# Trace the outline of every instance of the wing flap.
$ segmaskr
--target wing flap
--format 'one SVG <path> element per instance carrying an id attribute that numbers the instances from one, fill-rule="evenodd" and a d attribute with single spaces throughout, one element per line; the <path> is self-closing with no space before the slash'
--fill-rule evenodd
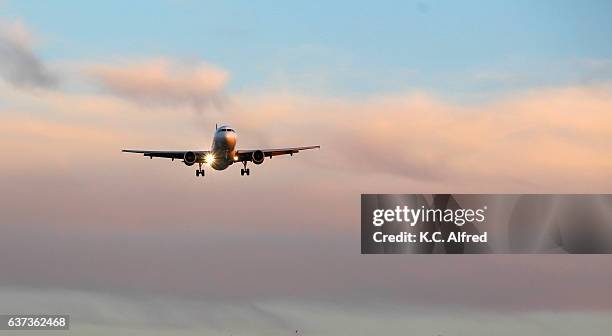
<path id="1" fill-rule="evenodd" d="M 183 159 L 186 153 L 190 151 L 160 151 L 140 150 L 134 150 L 128 149 L 130 150 L 121 150 L 125 153 L 130 153 L 143 154 L 143 155 L 151 158 L 156 157 L 160 158 Z M 208 151 L 191 151 L 199 155 L 205 155 Z"/>
<path id="2" fill-rule="evenodd" d="M 260 149 L 264 154 L 264 156 L 269 157 L 277 156 L 282 155 L 292 155 L 297 153 L 302 150 L 317 149 L 321 146 L 317 145 L 315 146 L 291 147 L 287 148 L 265 149 Z M 258 150 L 241 150 L 237 151 L 238 161 L 252 161 L 252 153 Z"/>

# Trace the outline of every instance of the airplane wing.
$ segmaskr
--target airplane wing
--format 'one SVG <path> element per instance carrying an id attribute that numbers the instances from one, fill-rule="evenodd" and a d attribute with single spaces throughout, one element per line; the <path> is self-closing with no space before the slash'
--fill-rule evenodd
<path id="1" fill-rule="evenodd" d="M 274 156 L 285 155 L 292 155 L 300 151 L 304 150 L 320 148 L 320 146 L 315 146 L 294 147 L 284 148 L 271 149 L 249 150 L 237 150 L 238 161 L 252 161 L 252 154 L 257 151 L 263 152 L 264 156 L 271 158 Z"/>
<path id="2" fill-rule="evenodd" d="M 184 159 L 186 153 L 190 152 L 195 154 L 199 157 L 204 156 L 210 151 L 158 151 L 136 150 L 122 150 L 122 152 L 131 153 L 143 154 L 145 156 L 152 158 L 154 157 L 176 159 Z"/>

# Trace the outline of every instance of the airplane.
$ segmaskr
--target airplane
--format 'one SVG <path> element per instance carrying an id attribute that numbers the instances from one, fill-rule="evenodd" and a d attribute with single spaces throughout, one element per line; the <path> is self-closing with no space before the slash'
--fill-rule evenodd
<path id="1" fill-rule="evenodd" d="M 241 170 L 241 176 L 250 175 L 250 170 L 247 166 L 247 162 L 252 162 L 257 165 L 262 164 L 266 156 L 271 159 L 274 156 L 290 154 L 292 156 L 300 151 L 311 149 L 320 148 L 320 146 L 291 147 L 287 148 L 247 150 L 236 150 L 237 136 L 235 129 L 228 125 L 216 126 L 211 149 L 207 151 L 196 150 L 180 151 L 137 150 L 127 149 L 123 149 L 122 152 L 129 153 L 137 153 L 153 159 L 153 157 L 166 158 L 182 160 L 187 166 L 191 166 L 197 163 L 199 167 L 196 171 L 196 176 L 204 176 L 205 173 L 202 167 L 205 164 L 216 170 L 223 170 L 235 163 L 240 162 L 245 166 Z"/>

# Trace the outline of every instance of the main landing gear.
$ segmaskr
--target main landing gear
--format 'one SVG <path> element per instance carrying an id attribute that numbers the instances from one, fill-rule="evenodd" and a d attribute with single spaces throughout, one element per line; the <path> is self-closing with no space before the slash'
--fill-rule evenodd
<path id="1" fill-rule="evenodd" d="M 241 176 L 244 176 L 246 174 L 248 177 L 250 174 L 250 169 L 246 168 L 247 164 L 247 161 L 243 161 L 244 168 L 242 169 L 241 170 Z"/>
<path id="2" fill-rule="evenodd" d="M 199 163 L 199 169 L 196 170 L 196 177 L 200 176 L 204 177 L 205 176 L 205 172 L 202 168 L 202 163 Z"/>

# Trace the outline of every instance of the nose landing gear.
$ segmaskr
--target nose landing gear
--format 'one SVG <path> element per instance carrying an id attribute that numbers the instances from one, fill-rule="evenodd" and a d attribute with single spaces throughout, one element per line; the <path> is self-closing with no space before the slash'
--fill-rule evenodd
<path id="1" fill-rule="evenodd" d="M 244 176 L 246 174 L 248 177 L 250 174 L 250 169 L 246 168 L 247 164 L 247 161 L 243 161 L 244 168 L 242 169 L 241 170 L 241 176 Z"/>
<path id="2" fill-rule="evenodd" d="M 199 169 L 196 170 L 196 177 L 200 176 L 204 177 L 205 176 L 205 172 L 202 168 L 202 163 L 199 163 Z"/>

